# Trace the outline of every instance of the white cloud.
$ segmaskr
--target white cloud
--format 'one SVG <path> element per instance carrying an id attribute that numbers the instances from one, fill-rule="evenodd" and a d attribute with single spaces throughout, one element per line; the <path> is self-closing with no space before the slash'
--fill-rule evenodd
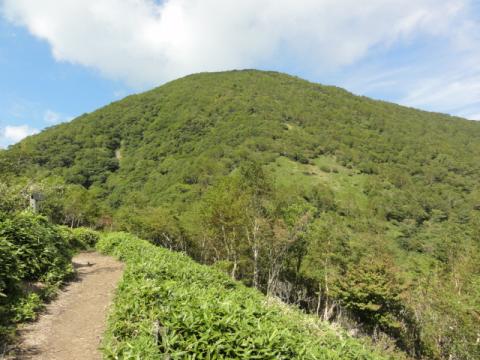
<path id="1" fill-rule="evenodd" d="M 0 0 L 4 16 L 11 21 L 27 28 L 33 35 L 46 41 L 50 46 L 55 59 L 94 68 L 107 77 L 124 81 L 130 85 L 141 88 L 159 84 L 193 72 L 255 67 L 290 70 L 299 68 L 301 73 L 317 79 L 341 69 L 356 67 L 365 59 L 379 66 L 367 69 L 359 67 L 348 72 L 353 78 L 340 82 L 341 86 L 353 84 L 351 90 L 372 96 L 381 91 L 393 95 L 387 99 L 424 109 L 448 112 L 470 117 L 480 112 L 479 98 L 480 70 L 480 25 L 474 15 L 479 13 L 474 0 L 368 0 L 230 0 L 87 0 Z M 379 60 L 393 48 L 415 44 L 419 47 L 438 41 L 442 48 L 439 52 L 433 51 L 418 59 L 410 58 L 407 63 L 392 65 L 388 56 Z"/>
<path id="2" fill-rule="evenodd" d="M 18 24 L 26 26 L 32 34 L 48 42 L 56 59 L 96 68 L 109 77 L 121 79 L 138 86 L 155 85 L 187 73 L 257 66 L 263 64 L 282 63 L 282 54 L 310 69 L 328 68 L 350 64 L 365 56 L 372 47 L 379 45 L 387 46 L 397 40 L 404 40 L 419 32 L 433 35 L 446 32 L 452 19 L 461 11 L 468 0 L 419 0 L 415 1 L 393 0 L 371 0 L 364 2 L 353 0 L 243 0 L 235 1 L 213 0 L 166 0 L 159 4 L 152 0 L 3 0 L 3 10 L 6 17 Z"/>
<path id="3" fill-rule="evenodd" d="M 20 125 L 18 126 L 6 126 L 4 129 L 0 130 L 0 146 L 6 146 L 18 142 L 28 136 L 35 134 L 39 132 L 37 129 L 33 128 L 28 125 Z"/>

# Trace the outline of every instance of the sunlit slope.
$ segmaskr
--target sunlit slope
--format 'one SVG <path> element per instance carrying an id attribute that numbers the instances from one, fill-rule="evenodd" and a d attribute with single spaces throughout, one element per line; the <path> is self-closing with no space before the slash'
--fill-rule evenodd
<path id="1" fill-rule="evenodd" d="M 248 153 L 255 152 L 264 162 L 270 162 L 279 156 L 285 156 L 295 161 L 306 162 L 324 154 L 335 156 L 339 163 L 357 168 L 363 171 L 379 173 L 392 182 L 415 181 L 424 186 L 441 182 L 470 189 L 475 185 L 475 175 L 479 175 L 480 126 L 476 123 L 406 108 L 353 95 L 341 89 L 314 84 L 284 74 L 255 71 L 230 72 L 192 75 L 172 82 L 146 93 L 129 97 L 92 113 L 84 115 L 67 124 L 58 125 L 23 141 L 1 156 L 3 164 L 12 164 L 7 170 L 36 172 L 37 166 L 48 173 L 61 174 L 71 183 L 108 188 L 114 206 L 120 206 L 126 193 L 136 188 L 154 195 L 148 197 L 153 204 L 178 197 L 180 188 L 183 197 L 187 197 L 198 188 L 211 182 L 214 177 L 228 174 Z"/>
<path id="2" fill-rule="evenodd" d="M 103 346 L 106 358 L 135 358 L 150 359 L 166 357 L 173 359 L 189 358 L 208 359 L 346 359 L 396 359 L 396 355 L 382 355 L 378 350 L 364 342 L 355 339 L 312 316 L 307 316 L 294 309 L 266 298 L 258 292 L 230 279 L 224 274 L 215 269 L 197 264 L 186 256 L 153 246 L 147 242 L 125 233 L 113 233 L 107 235 L 97 244 L 97 248 L 104 253 L 116 256 L 126 263 L 126 270 L 119 286 L 108 323 L 108 327 Z"/>
<path id="3" fill-rule="evenodd" d="M 222 268 L 247 284 L 268 292 L 273 272 L 279 285 L 274 294 L 334 321 L 345 314 L 367 334 L 386 334 L 388 346 L 395 345 L 415 357 L 476 359 L 480 356 L 478 348 L 480 289 L 480 123 L 422 111 L 357 96 L 339 88 L 317 85 L 285 74 L 252 70 L 190 75 L 145 93 L 134 95 L 64 124 L 43 131 L 0 153 L 0 178 L 11 184 L 39 184 L 46 194 L 40 210 L 55 222 L 127 230 L 160 245 L 186 252 L 197 260 Z M 246 230 L 253 219 L 263 226 L 261 247 L 253 249 Z M 225 224 L 215 221 L 226 215 L 235 244 L 225 243 L 220 231 Z"/>

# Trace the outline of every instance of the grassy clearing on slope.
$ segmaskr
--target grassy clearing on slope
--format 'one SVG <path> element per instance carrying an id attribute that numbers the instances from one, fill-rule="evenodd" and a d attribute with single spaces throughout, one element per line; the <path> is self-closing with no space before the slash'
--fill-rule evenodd
<path id="1" fill-rule="evenodd" d="M 367 212 L 369 207 L 369 197 L 364 191 L 371 175 L 361 173 L 357 170 L 345 167 L 338 163 L 334 156 L 321 155 L 312 160 L 310 164 L 302 164 L 291 160 L 285 157 L 279 157 L 274 164 L 269 165 L 270 170 L 275 176 L 277 183 L 281 186 L 299 186 L 307 189 L 312 188 L 319 184 L 324 184 L 334 191 L 336 203 L 340 211 L 352 214 L 359 212 L 363 214 Z M 384 227 L 385 232 L 383 236 L 384 246 L 397 256 L 399 264 L 403 264 L 410 270 L 405 276 L 410 277 L 415 277 L 415 273 L 421 273 L 428 274 L 432 266 L 432 260 L 417 252 L 407 251 L 400 248 L 397 240 L 402 234 L 398 226 L 390 222 L 377 220 L 377 223 Z M 361 247 L 364 241 L 361 233 L 357 232 L 357 245 Z"/>
<path id="2" fill-rule="evenodd" d="M 285 157 L 280 157 L 273 163 L 267 167 L 272 174 L 278 186 L 293 186 L 302 187 L 308 189 L 312 188 L 319 184 L 327 185 L 334 191 L 336 200 L 339 206 L 346 209 L 358 209 L 365 210 L 368 204 L 367 197 L 363 191 L 368 175 L 360 174 L 356 171 L 347 168 L 337 163 L 334 157 L 330 156 L 320 156 L 313 160 L 311 164 L 302 164 L 289 159 Z"/>
<path id="3" fill-rule="evenodd" d="M 114 233 L 104 236 L 97 246 L 100 251 L 116 256 L 126 263 L 126 270 L 117 292 L 104 341 L 104 356 L 111 359 L 152 359 L 156 358 L 187 359 L 379 359 L 384 358 L 362 342 L 335 331 L 327 324 L 300 312 L 268 301 L 261 293 L 232 280 L 222 273 L 212 268 L 198 264 L 186 256 L 163 249 L 125 233 Z"/>

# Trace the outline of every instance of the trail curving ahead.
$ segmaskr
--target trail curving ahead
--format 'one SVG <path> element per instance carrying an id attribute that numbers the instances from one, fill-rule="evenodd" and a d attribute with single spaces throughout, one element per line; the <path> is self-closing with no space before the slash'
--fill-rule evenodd
<path id="1" fill-rule="evenodd" d="M 68 284 L 58 295 L 56 299 L 48 305 L 37 321 L 22 328 L 19 347 L 15 359 L 56 360 L 67 360 L 85 359 L 94 360 L 103 358 L 99 349 L 105 325 L 108 308 L 113 298 L 115 289 L 123 271 L 123 264 L 111 258 L 92 252 L 90 253 L 81 253 L 73 258 L 73 263 L 77 273 L 77 279 Z"/>

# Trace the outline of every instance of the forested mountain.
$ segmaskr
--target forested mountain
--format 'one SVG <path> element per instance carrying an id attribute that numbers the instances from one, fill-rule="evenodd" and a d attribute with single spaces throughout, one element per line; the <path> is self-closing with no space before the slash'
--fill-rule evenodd
<path id="1" fill-rule="evenodd" d="M 23 202 L 24 197 L 11 195 L 31 191 L 43 193 L 39 209 L 55 223 L 130 231 L 167 248 L 184 251 L 200 262 L 216 266 L 237 279 L 356 332 L 367 333 L 386 346 L 394 345 L 415 358 L 480 359 L 480 127 L 480 123 L 422 111 L 357 96 L 338 88 L 319 85 L 280 73 L 250 70 L 191 75 L 142 94 L 129 97 L 67 123 L 50 128 L 0 152 L 0 179 L 10 202 Z"/>

